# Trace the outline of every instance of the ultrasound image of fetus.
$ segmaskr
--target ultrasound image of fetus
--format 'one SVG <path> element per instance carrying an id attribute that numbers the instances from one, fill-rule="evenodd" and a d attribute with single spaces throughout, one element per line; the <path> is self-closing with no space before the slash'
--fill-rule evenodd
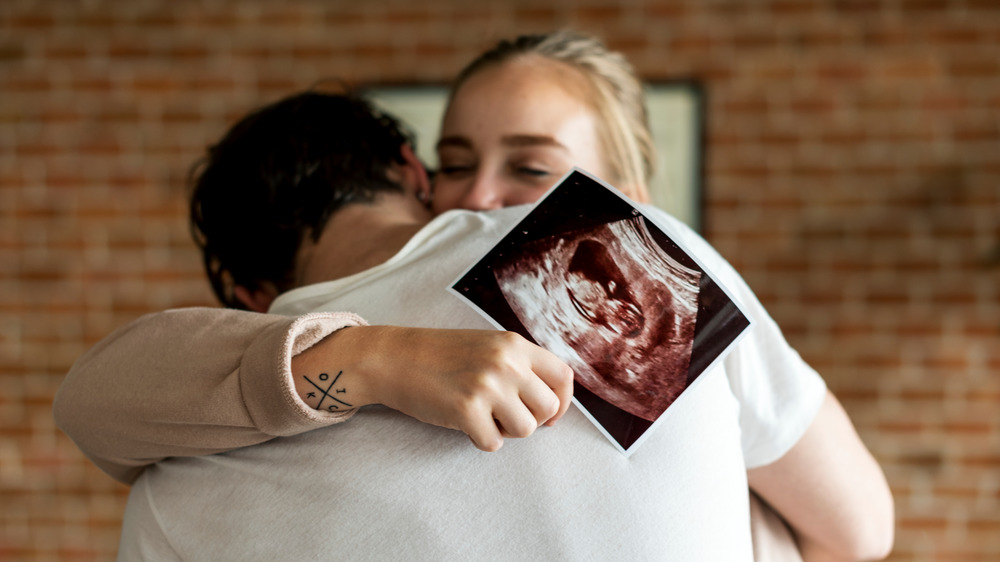
<path id="1" fill-rule="evenodd" d="M 565 360 L 574 369 L 578 382 L 602 399 L 620 409 L 653 422 L 686 387 L 697 314 L 700 273 L 677 262 L 653 241 L 641 216 L 605 224 L 597 228 L 552 236 L 526 244 L 517 252 L 508 252 L 493 264 L 493 271 L 504 298 L 534 340 Z"/>
<path id="2" fill-rule="evenodd" d="M 578 312 L 593 323 L 607 328 L 626 338 L 634 338 L 640 334 L 645 324 L 643 313 L 628 288 L 628 283 L 621 271 L 615 264 L 605 246 L 599 242 L 587 239 L 579 243 L 569 264 L 566 282 L 570 300 Z"/>

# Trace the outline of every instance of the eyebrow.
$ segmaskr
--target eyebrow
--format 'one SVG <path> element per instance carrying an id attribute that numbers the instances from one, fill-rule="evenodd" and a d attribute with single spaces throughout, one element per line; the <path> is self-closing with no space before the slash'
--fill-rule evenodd
<path id="1" fill-rule="evenodd" d="M 559 142 L 553 137 L 546 135 L 516 134 L 501 137 L 501 144 L 513 147 L 538 146 L 551 146 L 565 150 L 569 150 L 566 146 Z M 460 136 L 451 136 L 442 138 L 436 143 L 436 148 L 440 149 L 444 147 L 454 147 L 472 149 L 472 144 L 467 138 Z"/>

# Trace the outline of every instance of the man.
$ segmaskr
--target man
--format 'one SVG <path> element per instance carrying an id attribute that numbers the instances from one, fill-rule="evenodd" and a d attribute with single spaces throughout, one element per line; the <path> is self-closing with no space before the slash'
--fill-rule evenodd
<path id="1" fill-rule="evenodd" d="M 568 411 L 557 428 L 508 445 L 502 455 L 484 456 L 455 440 L 453 431 L 415 421 L 390 408 L 371 408 L 363 422 L 299 435 L 210 457 L 168 459 L 146 470 L 130 495 L 120 554 L 121 558 L 294 559 L 346 555 L 373 559 L 588 558 L 750 560 L 746 470 L 758 491 L 785 513 L 814 553 L 873 542 L 859 530 L 883 524 L 883 513 L 858 508 L 865 496 L 881 492 L 878 470 L 819 379 L 788 347 L 741 344 L 722 367 L 709 373 L 666 413 L 670 417 L 629 460 L 618 454 L 576 409 Z M 306 178 L 307 190 L 289 203 L 278 190 L 246 191 L 246 183 L 206 170 L 214 194 L 195 193 L 195 214 L 210 270 L 218 272 L 216 289 L 253 307 L 272 301 L 271 311 L 290 314 L 319 310 L 356 310 L 372 323 L 479 328 L 489 327 L 475 312 L 443 292 L 443 287 L 526 212 L 520 207 L 484 214 L 451 212 L 431 221 L 414 197 L 424 181 L 422 168 L 383 115 L 369 115 L 373 145 L 339 120 L 358 108 L 356 99 L 306 94 L 269 107 L 232 129 L 246 142 L 223 142 L 212 155 L 229 154 L 261 178 Z M 319 316 L 321 323 L 300 328 L 262 324 L 258 338 L 273 343 L 243 353 L 235 376 L 225 374 L 234 357 L 198 369 L 222 374 L 196 390 L 158 374 L 149 393 L 177 392 L 192 404 L 175 419 L 198 418 L 201 427 L 238 441 L 246 434 L 281 434 L 300 419 L 376 402 L 420 412 L 421 400 L 451 391 L 435 377 L 413 371 L 408 392 L 388 391 L 378 378 L 341 379 L 401 350 L 370 345 L 350 355 L 361 328 L 348 328 L 331 337 L 328 322 L 359 323 L 356 318 Z M 559 364 L 543 353 L 515 379 L 529 396 L 510 408 L 508 399 L 483 407 L 493 431 L 523 436 L 566 411 Z M 340 173 L 297 163 L 312 144 L 336 136 L 343 166 L 358 170 L 362 155 L 386 147 L 399 156 L 378 172 L 386 181 L 367 197 L 368 182 L 329 182 Z M 740 299 L 758 323 L 750 339 L 781 337 L 738 276 L 699 238 L 663 217 Z M 243 376 L 243 364 L 270 364 L 273 372 L 290 355 L 295 382 L 269 382 L 265 374 Z M 322 185 L 348 202 L 317 223 L 307 219 Z M 229 341 L 255 340 L 214 320 L 205 329 L 216 351 L 225 352 Z M 436 347 L 425 349 L 418 340 L 401 360 L 423 365 L 450 360 Z M 126 344 L 134 331 L 151 348 L 141 325 L 112 337 L 106 345 Z M 80 393 L 90 378 L 85 373 L 59 393 Z M 218 361 L 198 345 L 184 350 L 207 363 Z M 291 404 L 301 397 L 310 407 L 274 408 L 274 395 Z M 89 361 L 108 361 L 98 348 L 79 368 L 90 374 Z M 769 379 L 754 375 L 760 361 L 769 362 Z M 274 226 L 274 237 L 254 234 L 262 223 Z M 292 259 L 274 260 L 302 240 Z M 176 442 L 178 434 L 166 427 L 160 438 Z M 323 351 L 332 341 L 341 346 L 337 355 Z M 175 359 L 154 354 L 150 366 Z M 278 135 L 269 125 L 282 124 L 289 136 Z M 232 408 L 233 396 L 241 397 L 246 408 Z M 459 388 L 467 376 L 451 378 Z"/>

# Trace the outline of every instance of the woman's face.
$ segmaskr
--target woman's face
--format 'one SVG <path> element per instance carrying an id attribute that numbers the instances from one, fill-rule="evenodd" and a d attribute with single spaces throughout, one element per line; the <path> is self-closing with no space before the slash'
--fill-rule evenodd
<path id="1" fill-rule="evenodd" d="M 605 179 L 607 175 L 593 112 L 583 98 L 584 80 L 574 70 L 560 63 L 538 57 L 532 57 L 508 62 L 481 71 L 473 75 L 459 88 L 446 112 L 437 148 L 439 168 L 434 187 L 434 210 L 438 212 L 458 208 L 485 210 L 535 201 L 572 167 L 576 166 Z"/>

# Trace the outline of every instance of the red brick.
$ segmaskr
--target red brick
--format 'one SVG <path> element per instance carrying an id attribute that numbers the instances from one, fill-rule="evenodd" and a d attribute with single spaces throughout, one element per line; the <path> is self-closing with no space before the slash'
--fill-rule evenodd
<path id="1" fill-rule="evenodd" d="M 942 429 L 950 434 L 954 434 L 958 435 L 963 434 L 968 434 L 987 435 L 994 429 L 992 424 L 983 422 L 979 423 L 967 422 L 969 423 L 962 423 L 952 422 L 952 423 L 944 423 Z"/>
<path id="2" fill-rule="evenodd" d="M 719 109 L 727 113 L 740 114 L 744 113 L 755 114 L 766 113 L 769 108 L 769 104 L 766 98 L 761 95 L 748 95 L 731 98 L 719 103 Z"/>
<path id="3" fill-rule="evenodd" d="M 957 125 L 953 133 L 952 138 L 958 141 L 981 142 L 995 141 L 1000 139 L 1000 128 L 997 124 L 986 121 L 982 121 L 977 123 L 964 123 Z"/>
<path id="4" fill-rule="evenodd" d="M 941 112 L 955 112 L 967 108 L 969 104 L 968 98 L 962 94 L 944 93 L 937 93 L 935 94 L 929 94 L 924 96 L 921 103 L 921 108 L 926 111 Z"/>
<path id="5" fill-rule="evenodd" d="M 165 50 L 166 57 L 172 60 L 180 62 L 188 61 L 193 62 L 199 62 L 209 57 L 211 53 L 204 45 L 196 44 L 198 45 L 179 45 L 170 47 Z"/>
<path id="6" fill-rule="evenodd" d="M 759 139 L 762 144 L 768 147 L 773 147 L 773 149 L 786 150 L 790 147 L 800 144 L 804 141 L 797 132 L 785 131 L 763 131 L 760 136 Z"/>
<path id="7" fill-rule="evenodd" d="M 740 29 L 729 40 L 732 47 L 738 50 L 749 49 L 757 49 L 772 48 L 778 46 L 779 42 L 778 36 L 776 30 L 772 29 Z"/>
<path id="8" fill-rule="evenodd" d="M 928 428 L 925 424 L 918 422 L 884 422 L 878 424 L 877 429 L 881 432 L 885 432 L 891 434 L 920 434 L 926 432 Z"/>
<path id="9" fill-rule="evenodd" d="M 431 19 L 431 15 L 428 10 L 421 8 L 395 8 L 388 11 L 384 16 L 386 22 L 393 26 L 401 26 L 427 23 Z"/>
<path id="10" fill-rule="evenodd" d="M 1000 456 L 992 455 L 972 455 L 964 457 L 961 461 L 964 466 L 990 468 L 994 470 L 1000 469 Z"/>
<path id="11" fill-rule="evenodd" d="M 739 177 L 742 179 L 746 179 L 763 178 L 769 176 L 770 172 L 768 168 L 762 165 L 756 164 L 740 164 L 736 165 L 733 165 L 720 169 L 719 172 L 731 174 Z"/>
<path id="12" fill-rule="evenodd" d="M 162 118 L 165 123 L 198 123 L 202 121 L 203 117 L 200 111 L 195 109 L 183 108 L 175 108 L 165 110 L 162 115 Z"/>
<path id="13" fill-rule="evenodd" d="M 439 42 L 421 42 L 414 46 L 414 51 L 418 56 L 425 57 L 440 57 L 452 55 L 454 53 L 454 49 L 450 44 Z"/>
<path id="14" fill-rule="evenodd" d="M 837 100 L 832 94 L 815 94 L 798 96 L 789 101 L 789 108 L 795 112 L 810 113 L 820 113 L 831 112 L 837 108 Z M 813 115 L 812 118 L 817 118 Z"/>
<path id="15" fill-rule="evenodd" d="M 83 142 L 78 149 L 79 153 L 90 157 L 99 156 L 119 156 L 123 151 L 123 146 L 116 139 L 93 139 Z"/>
<path id="16" fill-rule="evenodd" d="M 180 78 L 175 76 L 166 76 L 140 75 L 133 78 L 131 86 L 136 93 L 142 95 L 166 94 L 177 91 L 180 87 Z"/>
<path id="17" fill-rule="evenodd" d="M 770 13 L 778 16 L 789 15 L 813 15 L 819 12 L 819 5 L 813 2 L 803 2 L 800 0 L 774 0 L 769 2 L 767 7 Z"/>
<path id="18" fill-rule="evenodd" d="M 962 332 L 966 337 L 976 337 L 987 338 L 1000 336 L 1000 320 L 989 321 L 984 320 L 967 319 L 963 321 Z M 1000 399 L 1000 393 L 996 396 Z"/>
<path id="19" fill-rule="evenodd" d="M 836 389 L 835 393 L 839 401 L 843 403 L 874 402 L 878 400 L 879 396 L 877 390 L 867 389 L 848 388 L 850 389 Z"/>
<path id="20" fill-rule="evenodd" d="M 343 9 L 339 9 L 335 12 L 326 14 L 324 21 L 329 26 L 351 28 L 364 24 L 369 18 L 363 11 L 352 11 Z"/>
<path id="21" fill-rule="evenodd" d="M 834 9 L 838 12 L 854 15 L 864 15 L 870 17 L 879 12 L 883 11 L 884 4 L 880 2 L 872 2 L 868 0 L 833 0 L 832 4 Z"/>
<path id="22" fill-rule="evenodd" d="M 949 73 L 958 78 L 997 78 L 1000 74 L 1000 64 L 995 57 L 984 57 L 980 58 L 962 58 L 950 62 L 947 68 Z"/>
<path id="23" fill-rule="evenodd" d="M 867 352 L 856 359 L 856 364 L 861 367 L 866 368 L 895 370 L 902 366 L 902 360 L 898 353 L 890 352 L 880 353 L 874 352 Z"/>
<path id="24" fill-rule="evenodd" d="M 603 25 L 609 22 L 621 19 L 623 13 L 622 6 L 615 4 L 608 5 L 592 5 L 580 7 L 575 12 L 584 26 L 593 25 Z"/>
<path id="25" fill-rule="evenodd" d="M 815 162 L 810 163 L 804 162 L 797 162 L 792 165 L 791 173 L 801 179 L 819 179 L 831 177 L 837 175 L 838 170 L 830 164 Z"/>
<path id="26" fill-rule="evenodd" d="M 944 400 L 945 394 L 939 390 L 904 390 L 899 393 L 899 397 L 907 402 L 922 401 L 928 401 L 937 404 Z"/>
<path id="27" fill-rule="evenodd" d="M 107 53 L 109 57 L 117 59 L 136 59 L 140 60 L 149 58 L 152 52 L 148 44 L 129 42 L 113 42 L 108 48 Z"/>
<path id="28" fill-rule="evenodd" d="M 637 35 L 614 35 L 606 38 L 605 42 L 609 49 L 623 53 L 627 56 L 631 56 L 632 53 L 639 53 L 649 48 L 650 44 L 647 36 Z"/>
<path id="29" fill-rule="evenodd" d="M 817 30 L 801 31 L 792 35 L 791 41 L 796 48 L 804 50 L 828 49 L 849 46 L 853 42 L 851 34 L 841 29 L 826 29 L 822 30 Z"/>
<path id="30" fill-rule="evenodd" d="M 689 6 L 679 2 L 658 2 L 656 3 L 649 3 L 643 6 L 643 15 L 650 19 L 655 20 L 665 19 L 669 23 L 685 16 L 691 12 L 691 8 Z"/>
<path id="31" fill-rule="evenodd" d="M 950 499 L 959 499 L 965 501 L 973 500 L 979 496 L 979 491 L 974 488 L 953 487 L 943 486 L 936 486 L 934 490 L 934 495 L 940 497 Z"/>
<path id="32" fill-rule="evenodd" d="M 928 80 L 938 77 L 941 73 L 941 68 L 939 63 L 931 57 L 923 56 L 913 58 L 900 60 L 892 60 L 879 65 L 877 72 L 879 76 L 892 79 L 913 79 Z"/>
<path id="33" fill-rule="evenodd" d="M 7 93 L 44 93 L 52 89 L 52 83 L 49 77 L 25 75 L 8 75 L 0 78 L 0 85 Z"/>
<path id="34" fill-rule="evenodd" d="M 190 78 L 186 86 L 192 88 L 200 92 L 209 93 L 215 93 L 234 90 L 235 82 L 233 78 L 229 76 L 222 76 L 202 75 Z"/>
<path id="35" fill-rule="evenodd" d="M 855 81 L 859 81 L 867 76 L 868 70 L 864 64 L 857 62 L 828 62 L 817 65 L 816 73 L 818 78 L 825 81 L 831 81 L 839 83 Z"/>
<path id="36" fill-rule="evenodd" d="M 63 148 L 47 142 L 25 142 L 15 146 L 15 152 L 18 156 L 26 158 L 39 157 L 50 157 L 55 156 L 62 152 Z"/>
<path id="37" fill-rule="evenodd" d="M 965 23 L 942 22 L 939 27 L 933 27 L 926 32 L 929 40 L 934 44 L 938 45 L 957 46 L 967 47 L 983 41 L 988 41 L 987 37 L 977 29 Z"/>
<path id="38" fill-rule="evenodd" d="M 954 3 L 950 0 L 900 0 L 900 8 L 905 11 L 924 13 L 929 12 L 936 15 L 941 12 L 949 10 Z"/>
<path id="39" fill-rule="evenodd" d="M 869 337 L 873 335 L 875 331 L 870 322 L 866 321 L 849 321 L 841 320 L 833 323 L 829 330 L 830 335 L 835 337 L 850 338 Z"/>
<path id="40" fill-rule="evenodd" d="M 789 82 L 799 74 L 799 69 L 795 62 L 788 60 L 766 60 L 759 61 L 751 67 L 741 69 L 742 75 L 746 76 L 755 81 L 762 81 L 766 83 Z"/>
<path id="41" fill-rule="evenodd" d="M 798 257 L 780 257 L 767 260 L 767 267 L 768 271 L 785 274 L 803 273 L 809 270 L 808 263 L 805 259 Z"/>
<path id="42" fill-rule="evenodd" d="M 878 27 L 866 28 L 862 32 L 863 43 L 870 48 L 883 48 L 906 47 L 912 45 L 914 41 L 912 33 L 910 29 L 904 26 L 896 27 Z"/>
<path id="43" fill-rule="evenodd" d="M 948 525 L 947 519 L 939 517 L 903 517 L 898 519 L 897 523 L 898 527 L 905 530 L 914 529 L 926 531 L 935 530 L 943 531 Z"/>
<path id="44" fill-rule="evenodd" d="M 702 33 L 695 33 L 675 36 L 670 39 L 669 48 L 670 53 L 677 55 L 683 55 L 693 53 L 702 53 L 710 51 L 718 44 L 707 31 Z"/>
<path id="45" fill-rule="evenodd" d="M 382 44 L 368 44 L 355 47 L 353 54 L 359 57 L 374 58 L 388 58 L 394 54 L 394 49 L 390 46 Z"/>
<path id="46" fill-rule="evenodd" d="M 729 21 L 742 21 L 739 19 L 748 16 L 750 11 L 754 8 L 753 3 L 748 3 L 737 0 L 718 0 L 711 2 L 700 2 L 695 4 L 700 8 L 705 11 L 707 15 L 714 17 L 720 17 L 724 20 L 731 18 L 736 18 Z"/>
<path id="47" fill-rule="evenodd" d="M 940 453 L 925 453 L 923 454 L 904 454 L 892 460 L 906 466 L 927 470 L 939 469 L 942 465 L 944 460 Z M 902 524 L 902 518 L 900 518 L 900 524 Z M 920 524 L 915 522 L 913 524 Z"/>
<path id="48" fill-rule="evenodd" d="M 73 90 L 81 92 L 106 94 L 111 92 L 115 88 L 114 84 L 110 78 L 105 76 L 82 76 L 78 77 L 74 77 L 71 82 L 71 86 Z"/>
<path id="49" fill-rule="evenodd" d="M 22 62 L 27 56 L 27 51 L 24 45 L 9 43 L 0 44 L 0 64 L 10 64 Z"/>
<path id="50" fill-rule="evenodd" d="M 935 293 L 932 298 L 935 304 L 945 306 L 973 306 L 977 304 L 978 300 L 978 296 L 968 288 L 964 290 L 960 288 L 945 288 Z"/>
<path id="51" fill-rule="evenodd" d="M 205 28 L 216 28 L 227 29 L 237 27 L 241 22 L 237 13 L 227 9 L 227 10 L 213 13 L 209 12 L 200 14 L 197 18 L 194 23 L 196 27 Z M 273 12 L 262 16 L 261 20 L 266 22 L 270 25 L 280 26 L 287 18 L 280 12 L 275 13 Z"/>
<path id="52" fill-rule="evenodd" d="M 24 29 L 33 31 L 51 29 L 55 24 L 55 18 L 51 14 L 39 12 L 30 13 L 21 13 L 5 14 L 4 28 L 15 30 Z"/>
<path id="53" fill-rule="evenodd" d="M 937 369 L 946 370 L 956 374 L 968 368 L 968 360 L 966 356 L 959 354 L 936 353 L 924 358 L 923 364 L 927 367 Z"/>
<path id="54" fill-rule="evenodd" d="M 153 13 L 142 14 L 136 17 L 132 23 L 141 28 L 150 28 L 155 29 L 176 27 L 179 23 L 179 18 L 174 14 L 167 12 L 157 12 Z"/>
<path id="55" fill-rule="evenodd" d="M 557 9 L 545 6 L 519 6 L 514 8 L 512 12 L 514 20 L 521 24 L 532 25 L 543 25 L 556 23 L 560 13 Z"/>

